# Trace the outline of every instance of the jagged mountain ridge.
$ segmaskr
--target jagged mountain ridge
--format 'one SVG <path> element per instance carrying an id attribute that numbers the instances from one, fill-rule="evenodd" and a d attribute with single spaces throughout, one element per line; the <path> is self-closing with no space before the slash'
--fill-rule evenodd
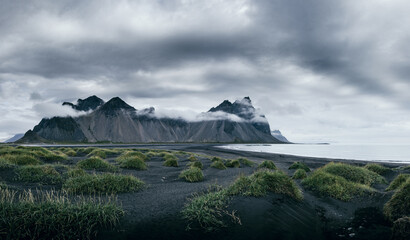
<path id="1" fill-rule="evenodd" d="M 249 97 L 244 98 L 242 101 L 236 101 L 233 104 L 226 100 L 216 108 L 211 108 L 207 114 L 211 114 L 220 111 L 229 114 L 234 114 L 240 118 L 238 122 L 231 119 L 215 119 L 196 121 L 187 121 L 181 118 L 162 118 L 156 117 L 154 108 L 143 109 L 138 111 L 118 97 L 116 97 L 103 104 L 95 108 L 92 112 L 76 117 L 55 117 L 48 119 L 42 119 L 40 123 L 34 127 L 29 139 L 24 137 L 18 142 L 30 142 L 30 139 L 36 139 L 31 135 L 37 134 L 39 139 L 45 139 L 49 141 L 62 142 L 101 142 L 103 141 L 123 143 L 152 142 L 254 142 L 281 143 L 270 134 L 270 127 L 263 115 L 256 116 L 255 109 L 252 105 Z M 262 117 L 265 121 L 259 121 Z M 254 120 L 257 116 L 259 120 Z M 220 107 L 223 104 L 224 108 Z"/>
<path id="2" fill-rule="evenodd" d="M 94 95 L 84 99 L 78 99 L 76 104 L 75 104 L 68 102 L 63 102 L 62 106 L 63 105 L 64 107 L 66 105 L 71 107 L 75 110 L 80 111 L 85 111 L 94 110 L 100 106 L 104 104 L 104 101 L 96 96 Z"/>

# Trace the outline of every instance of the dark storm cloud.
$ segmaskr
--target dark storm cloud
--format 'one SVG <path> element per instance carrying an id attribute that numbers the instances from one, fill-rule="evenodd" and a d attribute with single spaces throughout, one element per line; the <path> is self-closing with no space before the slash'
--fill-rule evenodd
<path id="1" fill-rule="evenodd" d="M 210 107 L 222 99 L 233 99 L 249 95 L 263 106 L 267 114 L 292 115 L 316 114 L 307 104 L 316 106 L 317 102 L 344 106 L 348 104 L 346 100 L 367 95 L 376 98 L 380 106 L 387 104 L 392 108 L 408 108 L 410 84 L 409 75 L 409 57 L 410 26 L 405 24 L 409 19 L 407 11 L 410 7 L 408 1 L 361 1 L 297 0 L 281 1 L 277 0 L 199 1 L 57 1 L 34 1 L 2 0 L 0 10 L 0 92 L 3 99 L 11 96 L 6 91 L 12 91 L 19 100 L 45 101 L 57 103 L 64 99 L 77 99 L 96 94 L 106 100 L 113 96 L 123 96 L 138 99 L 165 99 L 164 102 L 186 103 L 188 107 L 197 108 L 196 103 L 187 103 L 176 98 L 203 98 L 202 107 Z M 375 99 L 369 99 L 362 100 L 367 103 Z"/>

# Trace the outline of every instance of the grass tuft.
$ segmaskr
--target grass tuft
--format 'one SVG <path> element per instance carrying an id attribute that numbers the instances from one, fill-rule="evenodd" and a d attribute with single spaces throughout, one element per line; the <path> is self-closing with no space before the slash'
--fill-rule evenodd
<path id="1" fill-rule="evenodd" d="M 36 166 L 32 166 L 28 165 L 30 166 L 22 166 L 16 169 L 16 172 L 18 176 L 18 179 L 25 182 L 32 182 L 46 184 L 57 184 L 62 182 L 62 178 L 60 174 L 56 170 L 53 166 L 47 165 Z"/>
<path id="2" fill-rule="evenodd" d="M 33 155 L 25 154 L 18 154 L 14 155 L 10 154 L 7 154 L 2 156 L 2 158 L 6 160 L 8 162 L 12 164 L 19 165 L 37 165 L 41 164 L 41 162 L 38 158 Z"/>
<path id="3" fill-rule="evenodd" d="M 188 159 L 189 161 L 193 162 L 198 161 L 197 157 L 193 156 L 195 155 L 190 155 Z"/>
<path id="4" fill-rule="evenodd" d="M 370 163 L 372 164 L 367 164 L 363 167 L 365 168 L 380 175 L 382 175 L 392 170 L 379 164 Z"/>
<path id="5" fill-rule="evenodd" d="M 328 196 L 344 201 L 348 201 L 354 196 L 362 193 L 366 191 L 370 190 L 370 187 L 362 184 L 351 182 L 340 176 L 331 174 L 327 172 L 322 168 L 317 170 L 312 174 L 302 181 L 302 183 L 306 188 L 316 192 L 324 196 Z"/>
<path id="6" fill-rule="evenodd" d="M 14 167 L 15 165 L 10 163 L 10 162 L 3 158 L 0 158 L 0 170 L 3 169 L 10 169 Z"/>
<path id="7" fill-rule="evenodd" d="M 224 220 L 227 216 L 228 217 L 235 221 L 240 222 L 239 218 L 235 216 L 235 212 L 229 213 L 226 209 L 229 203 L 229 197 L 225 190 L 219 190 L 215 191 L 209 191 L 204 194 L 198 194 L 194 195 L 192 199 L 185 205 L 182 211 L 182 215 L 184 219 L 188 221 L 187 230 L 199 228 L 207 232 L 216 231 L 223 227 L 227 226 Z"/>
<path id="8" fill-rule="evenodd" d="M 275 165 L 273 161 L 269 160 L 266 160 L 262 162 L 258 167 L 259 169 L 264 168 L 274 170 L 278 169 L 277 168 Z"/>
<path id="9" fill-rule="evenodd" d="M 129 175 L 119 175 L 108 173 L 99 175 L 95 174 L 88 174 L 81 176 L 70 178 L 63 184 L 63 189 L 70 193 L 77 193 L 75 194 L 84 193 L 90 194 L 93 193 L 113 193 L 132 192 L 141 190 L 145 186 L 144 182 L 133 176 Z"/>
<path id="10" fill-rule="evenodd" d="M 323 167 L 321 170 L 331 174 L 339 176 L 351 182 L 363 184 L 369 186 L 376 183 L 388 183 L 383 177 L 378 174 L 367 169 L 362 167 L 359 167 L 342 163 L 337 163 L 331 162 Z"/>
<path id="11" fill-rule="evenodd" d="M 229 187 L 228 192 L 231 195 L 239 195 L 259 197 L 264 196 L 269 192 L 287 195 L 297 200 L 302 200 L 303 196 L 301 190 L 297 186 L 295 182 L 287 176 L 284 172 L 280 171 L 271 171 L 266 169 L 262 169 L 247 177 L 242 175 L 235 181 L 233 185 Z"/>
<path id="12" fill-rule="evenodd" d="M 189 167 L 195 167 L 201 169 L 203 169 L 203 165 L 202 162 L 198 161 L 194 161 L 187 164 Z"/>
<path id="13" fill-rule="evenodd" d="M 119 163 L 120 167 L 124 168 L 140 170 L 146 170 L 147 168 L 147 164 L 144 162 L 149 158 L 140 152 L 126 152 L 119 157 L 115 160 Z"/>
<path id="14" fill-rule="evenodd" d="M 399 174 L 390 184 L 388 188 L 385 190 L 388 191 L 395 190 L 399 188 L 404 185 L 405 182 L 410 178 L 410 174 Z"/>
<path id="15" fill-rule="evenodd" d="M 170 167 L 178 167 L 178 161 L 174 159 L 167 159 L 169 160 L 165 160 L 165 163 L 164 161 L 163 166 Z"/>
<path id="16" fill-rule="evenodd" d="M 242 158 L 239 158 L 237 159 L 241 165 L 251 167 L 255 165 L 256 164 L 252 161 L 246 158 L 240 157 Z"/>
<path id="17" fill-rule="evenodd" d="M 90 239 L 95 237 L 99 229 L 104 228 L 112 228 L 118 224 L 120 218 L 125 213 L 111 200 L 103 201 L 98 198 L 91 199 L 79 198 L 74 201 L 70 201 L 66 193 L 58 194 L 54 192 L 39 193 L 33 194 L 30 190 L 19 194 L 15 191 L 7 190 L 0 190 L 0 239 Z"/>
<path id="18" fill-rule="evenodd" d="M 305 179 L 307 176 L 307 174 L 305 170 L 303 169 L 297 169 L 294 173 L 292 177 L 294 179 Z"/>
<path id="19" fill-rule="evenodd" d="M 184 170 L 180 173 L 179 178 L 181 178 L 188 182 L 199 182 L 203 180 L 204 176 L 200 168 L 195 167 L 191 167 L 188 169 Z"/>
<path id="20" fill-rule="evenodd" d="M 385 204 L 384 208 L 384 212 L 385 216 L 391 221 L 394 221 L 401 217 L 410 216 L 410 179 L 407 179 L 405 183 L 397 190 L 389 201 Z"/>
<path id="21" fill-rule="evenodd" d="M 81 176 L 87 175 L 87 174 L 83 169 L 79 168 L 73 168 L 69 169 L 66 173 L 66 176 L 70 178 Z"/>
<path id="22" fill-rule="evenodd" d="M 161 154 L 164 160 L 167 161 L 178 161 L 178 159 L 174 154 L 166 152 L 164 152 Z"/>
<path id="23" fill-rule="evenodd" d="M 210 165 L 213 169 L 214 168 L 222 170 L 225 170 L 227 168 L 223 162 L 221 161 L 223 160 L 217 160 L 219 161 L 215 161 Z"/>
<path id="24" fill-rule="evenodd" d="M 302 169 L 306 172 L 310 172 L 310 168 L 304 163 L 300 162 L 295 162 L 288 168 L 291 169 Z"/>
<path id="25" fill-rule="evenodd" d="M 119 170 L 115 166 L 109 163 L 105 160 L 101 159 L 100 157 L 94 156 L 80 161 L 77 164 L 78 167 L 87 170 L 93 170 L 104 171 L 113 172 Z"/>
<path id="26" fill-rule="evenodd" d="M 225 166 L 231 168 L 238 168 L 240 167 L 240 163 L 238 159 L 234 159 L 236 160 L 230 160 L 225 163 Z"/>

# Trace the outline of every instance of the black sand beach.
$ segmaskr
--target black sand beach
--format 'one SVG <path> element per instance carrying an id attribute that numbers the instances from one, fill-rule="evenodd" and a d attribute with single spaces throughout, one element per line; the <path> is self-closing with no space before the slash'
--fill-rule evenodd
<path id="1" fill-rule="evenodd" d="M 238 168 L 228 168 L 224 170 L 220 170 L 210 167 L 212 161 L 205 156 L 216 156 L 227 159 L 235 159 L 239 157 L 244 157 L 258 164 L 265 160 L 272 160 L 279 169 L 291 177 L 295 170 L 288 169 L 291 164 L 298 161 L 304 163 L 312 170 L 319 168 L 332 161 L 341 162 L 362 166 L 370 162 L 359 161 L 300 157 L 278 154 L 237 151 L 219 148 L 213 144 L 172 144 L 168 145 L 105 145 L 100 147 L 113 148 L 144 148 L 183 151 L 198 154 L 200 160 L 204 165 L 203 171 L 205 179 L 201 182 L 189 183 L 177 177 L 190 161 L 186 158 L 179 158 L 179 167 L 164 167 L 162 159 L 153 157 L 148 163 L 148 171 L 140 171 L 121 169 L 121 174 L 130 174 L 139 178 L 148 185 L 145 189 L 139 192 L 118 194 L 117 200 L 124 210 L 125 215 L 116 229 L 108 231 L 100 231 L 97 239 L 287 239 L 389 239 L 391 232 L 391 224 L 384 217 L 382 212 L 383 206 L 391 197 L 393 193 L 383 191 L 389 185 L 381 184 L 372 186 L 377 190 L 371 194 L 357 197 L 347 202 L 321 196 L 302 187 L 299 180 L 295 180 L 298 186 L 302 189 L 304 198 L 301 202 L 283 195 L 270 193 L 264 197 L 253 197 L 237 196 L 232 198 L 227 211 L 235 211 L 241 220 L 241 224 L 234 224 L 227 220 L 228 226 L 215 232 L 207 233 L 198 229 L 186 231 L 187 223 L 182 217 L 181 211 L 193 194 L 204 192 L 215 184 L 225 187 L 233 183 L 240 174 L 250 175 L 258 168 L 245 166 Z M 384 176 L 389 182 L 399 174 L 396 170 Z M 85 157 L 74 157 L 69 160 L 74 164 Z M 390 164 L 382 164 L 390 168 L 398 168 L 400 164 Z M 108 162 L 115 162 L 115 157 L 107 157 Z"/>
<path id="2" fill-rule="evenodd" d="M 127 213 L 123 223 L 124 228 L 116 232 L 100 234 L 101 239 L 168 239 L 172 238 L 181 239 L 334 239 L 388 239 L 390 235 L 390 225 L 384 218 L 382 214 L 383 205 L 390 199 L 392 193 L 378 193 L 373 196 L 362 197 L 348 202 L 327 198 L 322 198 L 309 191 L 304 190 L 304 202 L 299 202 L 277 194 L 270 194 L 265 197 L 258 198 L 252 197 L 236 197 L 230 205 L 230 210 L 236 210 L 242 221 L 242 226 L 234 224 L 216 233 L 190 232 L 185 231 L 186 224 L 181 218 L 180 212 L 187 200 L 193 193 L 206 191 L 210 184 L 218 184 L 224 186 L 231 184 L 241 173 L 249 175 L 256 169 L 251 167 L 237 168 L 230 168 L 222 171 L 208 167 L 212 162 L 204 160 L 204 169 L 205 181 L 197 183 L 186 183 L 178 178 L 179 171 L 190 161 L 181 161 L 181 167 L 174 169 L 162 169 L 160 161 L 149 161 L 150 170 L 145 172 L 138 172 L 137 176 L 150 185 L 148 189 L 138 193 L 120 195 L 119 199 Z M 273 160 L 278 168 L 286 172 L 291 176 L 295 170 L 288 170 L 289 165 L 297 161 L 304 162 L 313 170 L 332 161 L 343 162 L 351 164 L 363 165 L 370 162 L 345 160 L 310 158 L 266 153 L 245 152 L 219 148 L 215 145 L 191 145 L 152 145 L 143 147 L 178 150 L 231 159 L 245 157 L 260 164 L 264 160 Z M 397 174 L 393 173 L 386 177 L 390 182 Z M 400 164 L 386 164 L 385 166 L 395 168 Z M 381 185 L 375 188 L 381 191 L 387 186 Z"/>

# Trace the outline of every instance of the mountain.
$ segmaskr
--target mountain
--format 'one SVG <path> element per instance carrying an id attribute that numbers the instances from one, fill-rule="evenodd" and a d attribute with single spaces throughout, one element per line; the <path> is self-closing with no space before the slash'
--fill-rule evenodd
<path id="1" fill-rule="evenodd" d="M 270 134 L 270 127 L 264 115 L 260 114 L 252 105 L 250 98 L 246 97 L 233 103 L 226 100 L 218 106 L 198 116 L 198 121 L 188 121 L 181 118 L 157 117 L 153 108 L 138 110 L 128 104 L 117 96 L 107 102 L 100 105 L 95 104 L 93 110 L 83 115 L 76 117 L 61 117 L 45 118 L 29 132 L 30 140 L 26 135 L 18 142 L 25 142 L 33 140 L 43 139 L 55 142 L 100 142 L 104 141 L 120 143 L 155 142 L 250 142 L 282 143 Z M 88 109 L 83 106 L 90 106 L 90 102 L 97 102 L 98 97 L 93 96 L 84 100 L 79 100 L 75 106 L 79 109 Z M 38 135 L 37 139 L 33 135 Z"/>
<path id="2" fill-rule="evenodd" d="M 62 104 L 63 106 L 67 105 L 78 111 L 85 111 L 94 110 L 100 106 L 104 104 L 104 101 L 96 96 L 94 95 L 82 100 L 84 99 L 79 99 L 77 100 L 77 104 L 74 104 L 69 102 L 65 102 Z"/>
<path id="3" fill-rule="evenodd" d="M 280 141 L 284 142 L 285 143 L 290 143 L 287 139 L 287 138 L 283 136 L 281 132 L 278 130 L 274 130 L 272 131 L 271 132 L 272 136 L 273 136 Z"/>
<path id="4" fill-rule="evenodd" d="M 4 141 L 4 143 L 11 143 L 16 141 L 22 138 L 24 135 L 23 133 L 19 133 L 21 134 L 17 134 L 13 136 L 13 137 L 9 139 Z"/>

